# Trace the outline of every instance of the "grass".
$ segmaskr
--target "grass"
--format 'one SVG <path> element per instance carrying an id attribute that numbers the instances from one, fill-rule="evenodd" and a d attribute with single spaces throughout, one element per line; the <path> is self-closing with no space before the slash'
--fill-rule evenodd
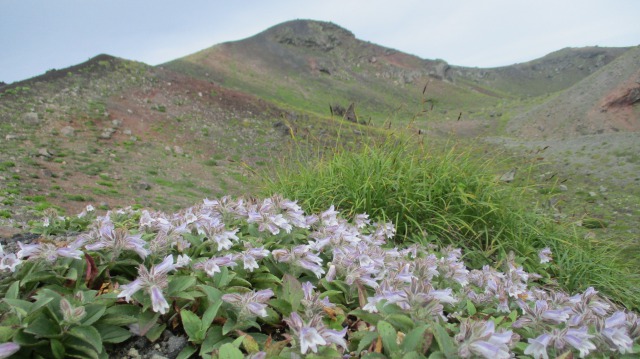
<path id="1" fill-rule="evenodd" d="M 499 261 L 511 251 L 526 259 L 523 265 L 529 271 L 540 271 L 536 252 L 545 247 L 552 248 L 556 265 L 552 271 L 544 274 L 553 276 L 563 288 L 569 291 L 577 291 L 592 286 L 629 307 L 640 308 L 640 279 L 635 262 L 626 260 L 623 254 L 629 243 L 602 242 L 584 239 L 570 227 L 558 225 L 524 205 L 521 190 L 498 182 L 491 171 L 492 161 L 481 162 L 472 156 L 453 147 L 441 151 L 430 145 L 423 145 L 412 139 L 393 136 L 381 144 L 369 143 L 354 151 L 337 150 L 310 164 L 308 158 L 301 158 L 278 168 L 265 185 L 265 193 L 279 193 L 288 198 L 296 199 L 307 212 L 324 211 L 332 205 L 347 215 L 366 213 L 372 218 L 393 221 L 396 225 L 398 242 L 434 242 L 439 245 L 452 244 L 465 250 L 465 260 L 474 267 Z"/>

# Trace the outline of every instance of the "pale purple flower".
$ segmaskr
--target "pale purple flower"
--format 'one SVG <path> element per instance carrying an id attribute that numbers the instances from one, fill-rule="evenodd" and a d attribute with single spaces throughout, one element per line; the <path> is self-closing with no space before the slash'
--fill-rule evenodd
<path id="1" fill-rule="evenodd" d="M 276 213 L 272 200 L 267 198 L 261 204 L 253 206 L 248 210 L 247 217 L 247 223 L 254 223 L 258 224 L 258 230 L 262 232 L 267 230 L 274 235 L 277 235 L 282 228 L 288 233 L 290 233 L 293 227 L 281 213 Z"/>
<path id="2" fill-rule="evenodd" d="M 279 262 L 289 263 L 295 266 L 311 271 L 319 278 L 326 272 L 322 267 L 322 260 L 319 256 L 312 252 L 310 247 L 307 245 L 298 245 L 290 250 L 284 249 L 276 249 L 271 252 L 275 260 Z"/>
<path id="3" fill-rule="evenodd" d="M 545 333 L 535 338 L 528 338 L 529 345 L 525 348 L 524 354 L 532 356 L 535 359 L 549 359 L 547 351 L 547 347 L 551 339 L 551 335 Z"/>
<path id="4" fill-rule="evenodd" d="M 321 315 L 315 315 L 307 324 L 296 312 L 292 312 L 290 316 L 284 319 L 292 333 L 296 338 L 299 346 L 301 354 L 306 354 L 309 350 L 316 354 L 318 350 L 318 346 L 324 346 L 330 344 L 335 344 L 344 350 L 347 346 L 344 338 L 347 331 L 347 327 L 340 331 L 333 330 L 328 328 L 323 324 Z"/>
<path id="5" fill-rule="evenodd" d="M 315 286 L 310 282 L 306 281 L 308 282 L 302 283 L 302 287 L 304 296 L 301 302 L 305 309 L 305 313 L 307 313 L 307 316 L 312 316 L 319 313 L 323 312 L 325 308 L 334 308 L 335 304 L 331 303 L 328 298 L 329 297 L 320 298 L 320 294 L 314 291 Z"/>
<path id="6" fill-rule="evenodd" d="M 177 256 L 175 267 L 176 269 L 181 268 L 183 268 L 189 265 L 191 261 L 191 259 L 188 255 L 184 254 L 180 255 Z"/>
<path id="7" fill-rule="evenodd" d="M 545 247 L 545 248 L 539 251 L 538 254 L 540 261 L 541 264 L 547 263 L 551 261 L 552 259 L 552 253 L 549 247 Z"/>
<path id="8" fill-rule="evenodd" d="M 3 270 L 8 269 L 12 272 L 15 272 L 16 266 L 20 264 L 22 261 L 13 253 L 5 253 L 3 248 L 1 244 L 0 245 L 0 270 Z"/>
<path id="9" fill-rule="evenodd" d="M 82 259 L 84 254 L 83 252 L 77 249 L 73 242 L 67 247 L 58 248 L 53 243 L 23 244 L 22 242 L 18 242 L 20 249 L 17 254 L 17 258 L 43 259 L 49 262 L 55 262 L 60 257 L 64 257 L 78 259 Z"/>
<path id="10" fill-rule="evenodd" d="M 237 229 L 227 230 L 224 223 L 217 217 L 213 217 L 204 223 L 199 226 L 197 230 L 199 234 L 204 234 L 208 238 L 216 243 L 218 247 L 218 251 L 230 249 L 233 245 L 232 240 L 236 242 L 239 238 L 235 235 L 239 230 Z"/>
<path id="11" fill-rule="evenodd" d="M 223 295 L 222 300 L 240 309 L 238 317 L 243 319 L 245 318 L 258 316 L 263 317 L 269 316 L 266 310 L 267 306 L 265 303 L 272 297 L 274 296 L 274 292 L 270 289 L 265 289 L 267 290 L 254 291 L 243 293 L 232 293 Z"/>
<path id="12" fill-rule="evenodd" d="M 233 267 L 237 265 L 237 264 L 233 258 L 233 256 L 229 254 L 222 257 L 217 257 L 211 258 L 203 262 L 199 262 L 192 267 L 196 269 L 201 269 L 205 271 L 209 276 L 213 277 L 217 273 L 221 272 L 220 267 Z"/>
<path id="13" fill-rule="evenodd" d="M 617 311 L 604 321 L 604 327 L 600 333 L 606 342 L 612 350 L 616 350 L 623 354 L 627 352 L 631 352 L 633 347 L 633 341 L 630 337 L 627 330 L 625 312 Z"/>
<path id="14" fill-rule="evenodd" d="M 458 354 L 464 358 L 480 356 L 488 359 L 501 358 L 507 359 L 511 357 L 509 346 L 512 342 L 513 333 L 509 331 L 496 332 L 494 322 L 490 320 L 485 322 L 473 322 L 469 320 L 463 320 L 460 326 L 460 332 L 454 337 L 459 343 Z"/>
<path id="15" fill-rule="evenodd" d="M 556 345 L 558 348 L 558 343 L 562 344 L 562 343 L 566 342 L 579 351 L 581 358 L 585 357 L 590 351 L 596 349 L 596 347 L 590 340 L 594 336 L 587 333 L 587 327 L 581 327 L 583 328 L 575 329 L 572 328 L 561 331 L 562 335 L 557 339 Z M 562 345 L 560 348 L 564 347 Z"/>
<path id="16" fill-rule="evenodd" d="M 369 215 L 365 213 L 361 214 L 356 215 L 354 220 L 356 227 L 360 229 L 365 228 L 368 224 L 369 226 L 370 222 Z"/>
<path id="17" fill-rule="evenodd" d="M 548 324 L 557 325 L 568 321 L 572 313 L 572 309 L 566 306 L 558 309 L 551 309 L 548 302 L 544 300 L 536 300 L 533 308 L 530 307 L 528 303 L 518 299 L 517 302 L 520 307 L 523 311 L 524 315 L 519 318 L 513 325 L 514 327 L 519 328 L 535 323 L 543 322 Z"/>
<path id="18" fill-rule="evenodd" d="M 0 344 L 0 359 L 8 358 L 20 350 L 20 346 L 17 344 L 13 342 L 6 342 L 8 343 L 4 343 Z"/>
<path id="19" fill-rule="evenodd" d="M 119 298 L 124 298 L 127 302 L 131 301 L 131 297 L 140 290 L 144 290 L 149 295 L 151 299 L 153 311 L 165 314 L 169 306 L 163 294 L 162 290 L 168 286 L 168 280 L 167 273 L 176 269 L 172 255 L 168 255 L 160 264 L 152 266 L 150 271 L 144 265 L 140 265 L 138 272 L 138 278 L 128 284 L 121 286 L 121 291 L 118 295 Z"/>
<path id="20" fill-rule="evenodd" d="M 93 251 L 108 249 L 111 251 L 113 260 L 117 259 L 123 250 L 130 250 L 135 252 L 143 259 L 147 257 L 151 252 L 146 248 L 146 243 L 142 238 L 142 234 L 130 234 L 126 229 L 120 228 L 115 229 L 113 225 L 110 221 L 105 221 L 99 229 L 100 236 L 97 242 L 85 245 L 85 249 Z"/>
<path id="21" fill-rule="evenodd" d="M 242 260 L 245 270 L 249 270 L 251 273 L 255 269 L 259 269 L 258 261 L 268 256 L 271 253 L 263 247 L 253 248 L 249 247 L 244 251 L 237 254 L 236 258 Z"/>

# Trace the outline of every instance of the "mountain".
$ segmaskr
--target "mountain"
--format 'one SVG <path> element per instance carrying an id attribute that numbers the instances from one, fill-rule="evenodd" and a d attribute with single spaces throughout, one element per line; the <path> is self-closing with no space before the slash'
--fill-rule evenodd
<path id="1" fill-rule="evenodd" d="M 551 138 L 572 137 L 576 135 L 590 135 L 615 132 L 634 132 L 640 130 L 640 47 L 635 47 L 625 52 L 607 65 L 583 79 L 573 86 L 528 111 L 514 117 L 510 122 L 507 128 L 513 135 L 542 138 Z"/>
<path id="2" fill-rule="evenodd" d="M 251 93 L 279 104 L 329 116 L 329 105 L 356 103 L 360 116 L 379 124 L 391 119 L 408 122 L 417 114 L 430 110 L 426 118 L 431 122 L 459 119 L 461 112 L 467 120 L 491 120 L 495 114 L 509 112 L 504 102 L 547 95 L 566 89 L 603 67 L 629 49 L 627 48 L 598 48 L 564 49 L 528 63 L 490 69 L 467 68 L 449 65 L 444 60 L 428 60 L 357 39 L 351 32 L 332 23 L 307 20 L 296 20 L 277 25 L 248 39 L 220 44 L 185 57 L 166 63 L 164 67 L 199 78 L 211 80 L 224 86 Z M 517 104 L 516 112 L 521 110 L 521 104 Z"/>
<path id="3" fill-rule="evenodd" d="M 135 204 L 169 210 L 191 205 L 202 198 L 242 193 L 250 182 L 250 175 L 274 164 L 291 146 L 291 135 L 336 138 L 336 132 L 326 119 L 310 117 L 282 109 L 254 96 L 168 70 L 106 55 L 100 55 L 84 63 L 6 86 L 0 90 L 0 209 L 10 206 L 14 217 L 56 205 L 76 214 L 88 203 L 103 204 L 104 208 Z M 343 135 L 348 136 L 349 124 L 345 124 Z M 292 118 L 296 119 L 295 124 L 286 122 Z"/>

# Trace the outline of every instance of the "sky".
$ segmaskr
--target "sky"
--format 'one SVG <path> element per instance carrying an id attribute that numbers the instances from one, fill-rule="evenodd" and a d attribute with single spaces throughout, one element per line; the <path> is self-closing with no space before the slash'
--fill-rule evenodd
<path id="1" fill-rule="evenodd" d="M 599 46 L 640 46 L 640 0 L 324 0 L 320 1 L 300 0 L 15 0 L 0 0 L 0 80 L 9 83 L 39 75 L 50 69 L 60 69 L 80 63 L 102 53 L 155 65 L 187 55 L 220 43 L 247 38 L 284 21 L 299 19 L 330 21 L 353 32 L 357 38 L 428 59 L 442 59 L 453 65 L 476 67 L 498 67 L 532 60 L 566 47 Z"/>

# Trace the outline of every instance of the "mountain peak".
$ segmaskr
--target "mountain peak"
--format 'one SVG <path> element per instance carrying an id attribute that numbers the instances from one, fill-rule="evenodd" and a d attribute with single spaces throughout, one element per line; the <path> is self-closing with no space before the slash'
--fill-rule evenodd
<path id="1" fill-rule="evenodd" d="M 270 28 L 258 35 L 270 38 L 281 44 L 290 45 L 298 47 L 315 48 L 325 51 L 329 51 L 336 47 L 340 46 L 345 40 L 351 40 L 355 39 L 355 35 L 350 31 L 330 22 L 311 20 L 293 20 L 282 23 Z"/>

